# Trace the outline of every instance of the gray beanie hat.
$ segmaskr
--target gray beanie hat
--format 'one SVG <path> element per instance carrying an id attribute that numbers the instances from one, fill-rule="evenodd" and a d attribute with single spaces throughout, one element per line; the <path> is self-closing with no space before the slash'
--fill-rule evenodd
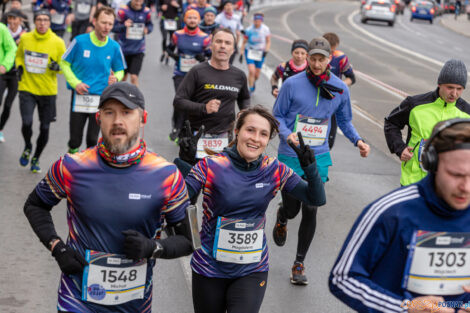
<path id="1" fill-rule="evenodd" d="M 465 64 L 461 60 L 451 59 L 446 62 L 442 68 L 438 77 L 438 84 L 456 84 L 466 87 L 467 77 L 467 70 Z"/>

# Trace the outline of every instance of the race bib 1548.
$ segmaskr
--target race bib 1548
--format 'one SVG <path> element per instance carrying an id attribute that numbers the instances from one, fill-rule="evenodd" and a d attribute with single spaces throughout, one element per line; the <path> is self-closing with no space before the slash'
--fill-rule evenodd
<path id="1" fill-rule="evenodd" d="M 143 299 L 144 295 L 147 269 L 147 263 L 146 259 L 135 261 L 127 259 L 122 255 L 86 250 L 86 259 L 89 264 L 84 270 L 82 284 L 82 300 L 103 305 L 116 305 L 128 302 L 137 299 Z"/>

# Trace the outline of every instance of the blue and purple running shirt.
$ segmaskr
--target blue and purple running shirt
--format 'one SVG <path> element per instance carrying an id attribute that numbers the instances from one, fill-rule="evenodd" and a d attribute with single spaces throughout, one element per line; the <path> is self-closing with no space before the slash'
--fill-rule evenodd
<path id="1" fill-rule="evenodd" d="M 278 191 L 283 190 L 289 193 L 302 179 L 288 167 L 277 159 L 264 156 L 259 168 L 253 171 L 243 172 L 234 167 L 226 153 L 216 155 L 207 157 L 196 164 L 186 178 L 186 182 L 197 194 L 202 188 L 203 194 L 203 214 L 202 229 L 200 233 L 202 248 L 194 252 L 191 263 L 193 271 L 206 277 L 233 278 L 244 276 L 254 272 L 261 272 L 268 271 L 268 252 L 265 235 L 263 234 L 261 258 L 259 262 L 242 264 L 218 261 L 213 256 L 213 249 L 218 221 L 218 217 L 230 218 L 238 220 L 247 220 L 260 219 L 264 225 L 266 211 L 270 202 L 275 196 Z"/>
<path id="2" fill-rule="evenodd" d="M 97 146 L 73 155 L 67 154 L 53 164 L 46 176 L 36 187 L 36 192 L 45 203 L 53 206 L 59 203 L 62 198 L 67 198 L 67 219 L 69 230 L 67 244 L 84 256 L 86 249 L 110 253 L 123 254 L 124 235 L 120 232 L 132 228 L 149 238 L 159 237 L 163 217 L 169 223 L 175 223 L 185 218 L 185 211 L 189 203 L 185 182 L 182 176 L 174 164 L 170 163 L 156 153 L 146 152 L 140 163 L 124 168 L 111 167 L 99 156 Z M 152 296 L 152 269 L 155 261 L 149 260 L 147 271 L 144 298 L 130 301 L 123 304 L 111 306 L 99 305 L 81 300 L 82 275 L 61 275 L 58 300 L 58 310 L 70 312 L 123 312 L 127 313 L 144 312 L 151 312 Z"/>

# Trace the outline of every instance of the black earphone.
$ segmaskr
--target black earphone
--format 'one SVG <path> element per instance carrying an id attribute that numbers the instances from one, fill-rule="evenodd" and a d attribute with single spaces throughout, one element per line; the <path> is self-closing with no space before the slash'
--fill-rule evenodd
<path id="1" fill-rule="evenodd" d="M 438 153 L 432 143 L 435 138 L 444 130 L 456 124 L 463 123 L 470 123 L 470 119 L 460 118 L 456 118 L 449 120 L 445 121 L 434 133 L 427 141 L 423 150 L 421 157 L 421 162 L 423 169 L 434 174 L 437 170 L 438 166 Z M 454 145 L 454 149 L 461 149 L 463 148 L 470 149 L 470 144 L 458 144 Z"/>

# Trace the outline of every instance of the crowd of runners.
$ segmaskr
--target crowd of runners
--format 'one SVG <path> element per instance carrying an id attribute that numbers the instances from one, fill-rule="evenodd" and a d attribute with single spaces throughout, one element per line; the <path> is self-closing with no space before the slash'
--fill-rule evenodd
<path id="1" fill-rule="evenodd" d="M 10 140 L 3 135 L 16 94 L 19 98 L 24 144 L 18 163 L 35 174 L 41 172 L 40 158 L 48 142 L 50 124 L 64 116 L 57 116 L 58 75 L 64 75 L 71 96 L 67 153 L 54 162 L 25 202 L 24 211 L 33 230 L 58 263 L 61 271 L 57 310 L 61 312 L 152 312 L 152 270 L 156 258 L 172 259 L 191 254 L 193 310 L 198 313 L 259 312 L 267 286 L 269 266 L 265 212 L 279 191 L 281 197 L 272 234 L 275 245 L 286 245 L 288 221 L 301 213 L 296 249 L 289 280 L 294 285 L 308 285 L 305 260 L 315 233 L 317 209 L 325 204 L 329 169 L 333 164 L 331 155 L 338 127 L 363 159 L 369 156 L 370 147 L 354 127 L 349 89 L 357 81 L 348 55 L 339 50 L 340 38 L 331 32 L 315 38 L 293 39 L 290 58 L 277 66 L 270 80 L 274 107 L 249 103 L 265 61 L 271 47 L 271 33 L 261 12 L 249 13 L 252 0 L 222 1 L 215 6 L 205 0 L 110 1 L 104 0 L 45 0 L 32 3 L 32 24 L 22 8 L 22 0 L 12 0 L 0 23 L 0 92 L 3 96 L 0 121 L 0 143 Z M 366 207 L 353 226 L 332 269 L 329 282 L 331 292 L 352 309 L 361 312 L 431 312 L 438 302 L 470 300 L 470 244 L 470 105 L 460 97 L 467 84 L 467 70 L 463 61 L 451 59 L 441 68 L 435 91 L 408 97 L 385 118 L 384 134 L 389 148 L 402 162 L 401 187 Z M 169 139 L 178 145 L 179 153 L 172 163 L 148 149 L 140 131 L 147 122 L 147 100 L 139 88 L 139 76 L 146 53 L 146 38 L 153 30 L 157 20 L 162 40 L 159 62 L 173 63 L 174 98 Z M 67 202 L 68 238 L 63 240 L 56 233 L 50 210 L 64 198 Z M 279 135 L 277 157 L 265 155 L 267 144 Z M 202 218 L 200 230 L 194 217 L 199 195 L 202 199 Z M 39 112 L 39 132 L 33 144 L 33 112 Z M 81 149 L 86 126 L 85 149 Z M 401 132 L 407 126 L 406 141 Z"/>

